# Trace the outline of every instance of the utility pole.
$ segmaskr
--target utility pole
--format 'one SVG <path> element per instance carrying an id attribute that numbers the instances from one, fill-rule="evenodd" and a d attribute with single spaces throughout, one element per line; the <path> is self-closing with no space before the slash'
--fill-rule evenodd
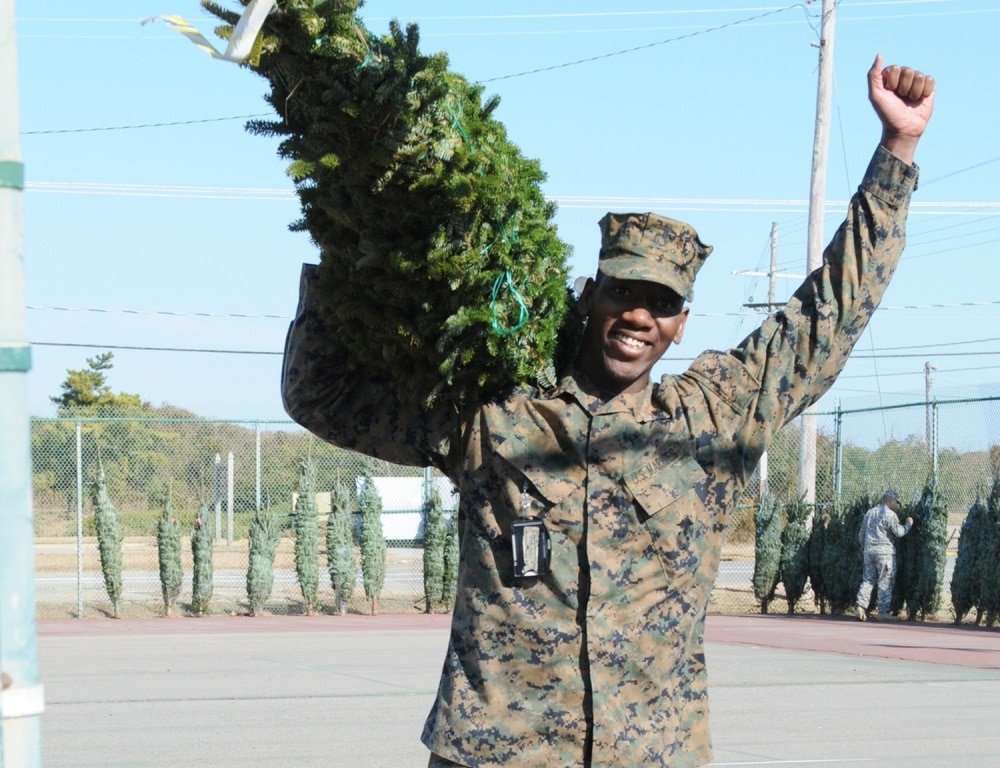
<path id="1" fill-rule="evenodd" d="M 811 273 L 821 266 L 824 242 L 823 221 L 825 202 L 825 187 L 830 124 L 834 42 L 835 0 L 823 0 L 819 48 L 819 70 L 809 209 L 807 260 L 807 272 Z M 816 410 L 814 405 L 808 407 L 803 413 L 801 419 L 798 494 L 806 504 L 814 504 L 816 495 L 816 449 L 817 437 Z"/>
<path id="2" fill-rule="evenodd" d="M 742 305 L 747 308 L 758 309 L 764 308 L 771 317 L 778 306 L 783 306 L 784 302 L 778 303 L 775 299 L 775 282 L 777 277 L 803 279 L 806 275 L 796 275 L 777 272 L 777 223 L 772 221 L 770 235 L 770 264 L 768 273 L 744 270 L 731 272 L 735 275 L 758 276 L 768 276 L 768 301 L 764 304 L 751 302 Z M 759 475 L 759 497 L 761 501 L 768 489 L 768 454 L 766 450 L 762 455 L 758 465 Z"/>
<path id="3" fill-rule="evenodd" d="M 768 274 L 768 317 L 774 313 L 775 290 L 775 278 L 777 258 L 777 223 L 772 221 L 770 235 L 770 262 Z M 759 464 L 759 500 L 763 500 L 769 489 L 769 475 L 768 452 L 765 450 L 761 457 Z"/>
<path id="4" fill-rule="evenodd" d="M 931 371 L 937 370 L 937 367 L 926 361 L 924 368 L 925 370 L 925 406 L 926 414 L 925 418 L 926 422 L 926 441 L 929 457 L 933 457 L 932 432 L 931 393 Z"/>
<path id="5" fill-rule="evenodd" d="M 768 316 L 772 315 L 776 306 L 775 299 L 775 279 L 777 275 L 776 267 L 777 259 L 777 223 L 772 221 L 770 236 L 770 263 L 769 270 L 766 274 L 752 271 L 734 271 L 733 274 L 768 277 L 768 299 L 766 305 L 755 303 L 745 303 L 744 307 L 757 309 L 766 308 Z M 768 455 L 766 450 L 762 455 L 758 464 L 759 476 L 759 499 L 762 500 L 768 489 Z"/>
<path id="6" fill-rule="evenodd" d="M 24 286 L 22 197 L 24 174 L 20 156 L 14 1 L 0 3 L 0 533 L 0 721 L 0 767 L 37 768 L 41 765 L 40 717 L 44 707 L 44 694 L 38 678 L 37 635 L 35 605 L 30 437 L 27 378 L 30 367 L 30 348 L 27 342 Z"/>

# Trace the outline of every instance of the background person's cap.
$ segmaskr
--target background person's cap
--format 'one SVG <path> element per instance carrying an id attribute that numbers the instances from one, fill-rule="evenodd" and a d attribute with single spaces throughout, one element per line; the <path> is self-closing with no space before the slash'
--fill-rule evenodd
<path id="1" fill-rule="evenodd" d="M 693 284 L 697 273 L 713 248 L 701 242 L 694 228 L 683 222 L 650 213 L 608 213 L 599 222 L 602 238 L 598 269 L 602 274 L 618 279 L 648 281 L 668 286 L 687 301 L 693 300 Z"/>
<path id="2" fill-rule="evenodd" d="M 897 503 L 901 503 L 901 500 L 898 494 L 893 490 L 890 489 L 885 491 L 883 495 L 883 499 L 890 499 L 896 501 Z"/>

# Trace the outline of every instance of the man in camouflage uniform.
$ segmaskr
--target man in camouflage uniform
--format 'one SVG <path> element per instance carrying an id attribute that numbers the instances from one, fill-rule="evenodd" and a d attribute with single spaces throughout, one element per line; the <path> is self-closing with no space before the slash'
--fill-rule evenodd
<path id="1" fill-rule="evenodd" d="M 901 523 L 897 514 L 901 503 L 898 494 L 892 490 L 886 490 L 879 505 L 867 511 L 859 529 L 858 538 L 863 557 L 863 577 L 856 599 L 856 610 L 859 621 L 865 621 L 873 587 L 877 585 L 878 619 L 891 621 L 897 619 L 890 612 L 896 569 L 895 540 L 904 536 L 910 531 L 914 520 L 907 516 L 905 523 Z"/>
<path id="2" fill-rule="evenodd" d="M 883 138 L 823 262 L 785 306 L 734 350 L 701 354 L 686 373 L 651 383 L 649 371 L 670 345 L 682 341 L 695 274 L 710 252 L 690 226 L 652 214 L 610 214 L 601 221 L 602 245 L 596 279 L 588 281 L 578 304 L 589 320 L 576 368 L 549 391 L 518 391 L 505 400 L 464 407 L 405 408 L 392 401 L 392 383 L 346 375 L 342 356 L 317 314 L 310 293 L 314 268 L 304 267 L 299 309 L 286 343 L 282 391 L 287 412 L 304 427 L 337 445 L 395 463 L 438 468 L 458 487 L 461 562 L 449 645 L 438 694 L 422 734 L 434 766 L 699 766 L 711 760 L 703 637 L 704 621 L 729 516 L 771 437 L 830 387 L 879 302 L 902 250 L 909 198 L 918 178 L 912 155 L 933 108 L 933 80 L 906 68 L 883 68 L 879 56 L 869 73 L 869 97 L 883 125 Z M 533 517 L 544 525 L 549 543 L 533 528 L 538 552 L 552 552 L 542 575 L 516 577 L 511 531 Z"/>

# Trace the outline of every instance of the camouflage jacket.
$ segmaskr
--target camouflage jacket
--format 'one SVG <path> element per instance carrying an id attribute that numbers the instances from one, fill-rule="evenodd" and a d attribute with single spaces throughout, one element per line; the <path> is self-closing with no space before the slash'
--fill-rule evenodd
<path id="1" fill-rule="evenodd" d="M 918 172 L 879 147 L 820 266 L 783 308 L 733 350 L 704 352 L 682 375 L 668 376 L 640 393 L 604 401 L 582 374 L 567 375 L 552 392 L 520 391 L 501 402 L 482 403 L 461 412 L 453 408 L 409 409 L 395 405 L 387 382 L 344 375 L 339 355 L 310 302 L 311 267 L 305 267 L 299 308 L 286 342 L 282 387 L 286 410 L 295 420 L 326 441 L 394 463 L 436 467 L 458 486 L 461 563 L 449 645 L 437 698 L 424 727 L 423 743 L 434 752 L 467 766 L 698 766 L 711 760 L 703 634 L 704 621 L 729 517 L 771 436 L 830 387 L 877 306 L 903 249 L 905 217 Z M 511 523 L 525 516 L 542 517 L 552 537 L 551 573 L 517 582 L 512 575 Z"/>
<path id="2" fill-rule="evenodd" d="M 858 540 L 864 554 L 895 555 L 895 540 L 904 536 L 909 532 L 912 524 L 901 522 L 897 513 L 883 503 L 868 510 L 859 529 Z"/>

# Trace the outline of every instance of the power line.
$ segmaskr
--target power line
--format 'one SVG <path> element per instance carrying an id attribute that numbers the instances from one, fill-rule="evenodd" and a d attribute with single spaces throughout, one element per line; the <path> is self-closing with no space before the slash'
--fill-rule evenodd
<path id="1" fill-rule="evenodd" d="M 114 350 L 148 351 L 155 352 L 207 353 L 212 354 L 257 355 L 282 355 L 283 351 L 247 350 L 196 348 L 156 347 L 144 346 L 55 342 L 28 342 L 32 346 L 79 348 L 94 348 Z"/>
<path id="2" fill-rule="evenodd" d="M 209 348 L 159 347 L 132 345 L 119 345 L 88 343 L 50 342 L 37 342 L 33 341 L 28 343 L 33 346 L 76 348 L 94 348 L 114 350 L 191 353 L 249 355 L 283 355 L 282 351 L 215 349 Z M 929 352 L 883 354 L 874 349 L 872 353 L 853 353 L 850 359 L 922 358 L 926 358 Z M 934 357 L 971 357 L 1000 355 L 1000 350 L 996 351 L 938 352 L 932 353 Z M 670 361 L 693 361 L 696 357 L 670 357 Z"/>
<path id="3" fill-rule="evenodd" d="M 937 374 L 942 375 L 971 372 L 978 372 L 998 369 L 1000 366 L 981 366 L 983 367 L 965 368 L 958 368 L 938 369 Z M 918 376 L 922 378 L 926 375 L 922 368 L 917 370 L 886 373 L 878 374 L 883 378 L 889 377 L 910 376 Z M 837 380 L 838 382 L 845 379 L 859 379 L 874 378 L 874 374 L 855 374 L 847 375 L 841 374 Z"/>
<path id="4" fill-rule="evenodd" d="M 133 197 L 273 200 L 287 200 L 295 197 L 295 189 L 276 188 L 231 187 L 80 182 L 30 181 L 25 184 L 26 191 L 37 193 L 97 195 Z M 809 203 L 803 199 L 759 198 L 690 198 L 554 195 L 548 198 L 564 209 L 593 209 L 608 210 L 622 206 L 643 207 L 647 209 L 667 208 L 674 210 L 756 213 L 805 212 Z M 950 201 L 924 202 L 916 201 L 910 205 L 910 215 L 1000 216 L 1000 201 Z M 841 214 L 848 201 L 833 200 L 826 203 L 828 214 Z"/>
<path id="5" fill-rule="evenodd" d="M 790 10 L 794 8 L 804 8 L 803 4 L 795 4 L 724 24 L 699 30 L 652 43 L 573 61 L 496 77 L 479 80 L 477 84 L 484 84 L 552 71 L 571 67 L 624 55 L 676 42 L 747 23 Z"/>
<path id="6" fill-rule="evenodd" d="M 27 306 L 26 309 L 30 310 L 76 312 L 144 315 L 161 316 L 192 317 L 265 319 L 290 320 L 291 316 L 285 315 L 259 314 L 225 313 L 186 312 L 155 310 L 110 309 L 100 308 L 64 307 L 52 306 Z"/>
<path id="7" fill-rule="evenodd" d="M 33 131 L 20 131 L 22 136 L 112 131 L 165 127 L 201 124 L 216 122 L 269 117 L 275 117 L 270 113 L 257 113 L 259 114 L 244 115 L 165 122 L 135 124 L 116 126 L 64 129 L 57 129 Z"/>
<path id="8" fill-rule="evenodd" d="M 83 312 L 90 313 L 123 314 L 162 316 L 221 318 L 291 320 L 291 315 L 232 313 L 185 312 L 165 310 L 147 310 L 29 305 L 25 309 L 38 311 Z M 1000 306 L 1000 300 L 987 300 L 983 301 L 891 306 L 880 306 L 877 311 L 889 311 L 937 309 L 967 307 Z M 757 317 L 760 313 L 736 312 L 722 312 L 718 313 L 700 312 L 691 312 L 694 317 Z M 934 346 L 948 346 L 969 343 L 978 343 L 999 340 L 992 338 L 908 347 L 892 347 L 884 349 L 921 349 Z"/>
<path id="9" fill-rule="evenodd" d="M 292 200 L 295 196 L 294 190 L 279 188 L 264 188 L 137 184 L 82 182 L 40 182 L 26 182 L 25 190 L 37 193 L 73 194 L 86 195 L 99 195 L 140 198 L 145 197 L 187 199 L 257 200 L 276 201 Z"/>

